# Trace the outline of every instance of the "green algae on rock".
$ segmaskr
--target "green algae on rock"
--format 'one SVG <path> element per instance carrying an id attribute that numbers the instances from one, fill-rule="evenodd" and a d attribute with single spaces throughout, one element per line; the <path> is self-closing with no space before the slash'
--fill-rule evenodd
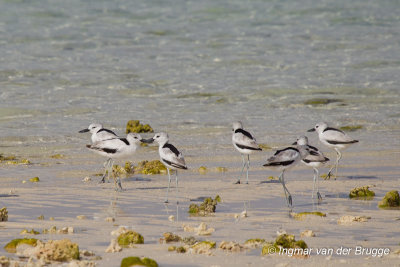
<path id="1" fill-rule="evenodd" d="M 301 240 L 296 241 L 294 235 L 284 234 L 280 235 L 279 235 L 273 243 L 271 242 L 266 242 L 262 249 L 261 255 L 267 255 L 277 253 L 283 248 L 286 249 L 294 249 L 298 248 L 303 250 L 308 248 L 307 243 L 306 245 L 305 241 Z"/>
<path id="2" fill-rule="evenodd" d="M 185 244 L 190 246 L 193 245 L 199 241 L 197 240 L 196 239 L 196 238 L 192 236 L 188 236 L 190 237 L 184 237 L 182 240 L 183 244 L 184 242 Z"/>
<path id="3" fill-rule="evenodd" d="M 348 126 L 343 126 L 339 128 L 340 130 L 349 132 L 356 131 L 363 128 L 363 126 L 361 125 L 346 125 Z"/>
<path id="4" fill-rule="evenodd" d="M 206 216 L 210 214 L 215 213 L 217 203 L 221 201 L 221 199 L 219 195 L 218 195 L 214 198 L 216 199 L 213 199 L 209 197 L 203 200 L 205 201 L 199 205 L 195 204 L 191 204 L 189 207 L 189 209 L 188 213 L 189 213 L 192 215 L 202 216 Z"/>
<path id="5" fill-rule="evenodd" d="M 15 156 L 3 156 L 3 154 L 0 154 L 0 163 L 4 163 L 3 162 L 10 165 L 17 165 L 30 164 L 31 162 L 27 159 L 19 159 Z"/>
<path id="6" fill-rule="evenodd" d="M 120 267 L 142 266 L 149 267 L 158 267 L 158 263 L 154 260 L 149 258 L 129 257 L 125 257 L 127 258 L 122 259 Z"/>
<path id="7" fill-rule="evenodd" d="M 35 183 L 40 181 L 39 177 L 32 177 L 34 178 L 30 178 L 29 181 Z"/>
<path id="8" fill-rule="evenodd" d="M 117 239 L 119 245 L 122 247 L 126 248 L 133 247 L 134 244 L 142 244 L 144 243 L 144 239 L 143 236 L 136 232 L 131 230 L 128 231 L 119 235 Z"/>
<path id="9" fill-rule="evenodd" d="M 207 169 L 206 167 L 202 166 L 200 168 L 199 166 L 198 172 L 201 174 L 206 174 L 208 170 Z"/>
<path id="10" fill-rule="evenodd" d="M 268 150 L 272 149 L 269 145 L 265 144 L 259 144 L 259 148 L 260 148 L 264 150 Z"/>
<path id="11" fill-rule="evenodd" d="M 378 207 L 383 209 L 387 209 L 400 207 L 400 201 L 399 192 L 395 190 L 394 190 L 387 192 L 385 196 L 383 198 L 378 204 Z"/>
<path id="12" fill-rule="evenodd" d="M 332 103 L 343 102 L 345 102 L 344 101 L 340 99 L 322 98 L 314 98 L 312 99 L 307 100 L 303 103 L 306 105 L 316 106 L 317 105 L 327 105 Z"/>
<path id="13" fill-rule="evenodd" d="M 0 221 L 8 221 L 8 211 L 6 207 L 4 207 L 0 209 Z"/>
<path id="14" fill-rule="evenodd" d="M 159 239 L 160 243 L 166 243 L 177 242 L 181 241 L 181 237 L 178 237 L 180 236 L 174 234 L 171 232 L 165 232 L 167 233 L 163 233 L 163 237 Z"/>
<path id="15" fill-rule="evenodd" d="M 216 171 L 219 172 L 223 173 L 228 171 L 229 170 L 225 167 L 216 167 Z"/>
<path id="16" fill-rule="evenodd" d="M 59 154 L 53 154 L 55 155 L 51 155 L 50 158 L 58 159 L 62 159 L 65 158 L 65 155 Z"/>
<path id="17" fill-rule="evenodd" d="M 155 132 L 149 124 L 148 124 L 143 125 L 142 123 L 141 125 L 139 120 L 131 120 L 127 122 L 126 133 L 126 134 L 131 133 L 146 133 L 151 132 L 149 133 Z"/>
<path id="18" fill-rule="evenodd" d="M 302 212 L 298 213 L 293 213 L 291 214 L 294 219 L 298 220 L 302 220 L 308 215 L 313 215 L 322 217 L 326 217 L 326 214 L 321 212 Z"/>
<path id="19" fill-rule="evenodd" d="M 138 166 L 134 168 L 134 171 L 137 173 L 145 174 L 149 175 L 158 174 L 166 174 L 167 172 L 167 170 L 164 164 L 163 164 L 158 160 L 149 161 L 145 160 L 138 163 Z"/>
<path id="20" fill-rule="evenodd" d="M 39 240 L 32 238 L 25 238 L 21 239 L 15 239 L 6 244 L 4 247 L 5 250 L 10 253 L 16 253 L 16 249 L 18 245 L 22 244 L 26 244 L 34 247 L 37 245 L 37 241 Z"/>
<path id="21" fill-rule="evenodd" d="M 361 187 L 358 187 L 351 190 L 349 194 L 349 198 L 353 198 L 368 199 L 374 199 L 372 198 L 376 195 L 375 194 L 373 191 L 369 190 L 369 186 L 365 186 Z"/>
<path id="22" fill-rule="evenodd" d="M 209 254 L 211 249 L 215 249 L 216 247 L 216 242 L 210 241 L 200 241 L 191 246 L 192 251 L 197 254 Z"/>
<path id="23" fill-rule="evenodd" d="M 177 253 L 186 253 L 187 251 L 187 249 L 185 247 L 181 246 L 179 247 L 177 247 L 176 250 Z"/>
<path id="24" fill-rule="evenodd" d="M 37 235 L 41 233 L 32 229 L 30 231 L 26 229 L 23 230 L 19 233 L 22 235 L 30 234 Z"/>

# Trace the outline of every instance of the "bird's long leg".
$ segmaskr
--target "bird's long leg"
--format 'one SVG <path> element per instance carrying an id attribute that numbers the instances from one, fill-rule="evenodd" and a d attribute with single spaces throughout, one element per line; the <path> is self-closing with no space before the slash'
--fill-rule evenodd
<path id="1" fill-rule="evenodd" d="M 171 178 L 169 168 L 167 168 L 168 176 L 168 180 L 169 178 L 168 183 L 168 187 L 166 195 L 166 201 L 165 199 L 164 203 L 168 203 L 168 195 L 170 186 Z"/>
<path id="2" fill-rule="evenodd" d="M 322 200 L 322 197 L 319 191 L 319 172 L 317 168 L 313 168 L 314 170 L 314 180 L 313 189 L 312 198 L 314 198 L 314 194 L 315 184 L 317 184 L 317 197 L 319 201 Z"/>
<path id="3" fill-rule="evenodd" d="M 248 181 L 248 175 L 250 163 L 249 155 L 247 155 L 247 163 L 246 178 L 246 184 L 250 183 Z"/>
<path id="4" fill-rule="evenodd" d="M 322 197 L 319 191 L 319 170 L 317 169 L 315 169 L 316 173 L 317 185 L 317 197 L 320 202 L 322 199 Z"/>
<path id="5" fill-rule="evenodd" d="M 288 207 L 291 206 L 292 206 L 292 198 L 290 193 L 286 187 L 284 180 L 284 174 L 285 170 L 283 170 L 279 177 L 279 181 L 280 181 L 283 187 L 285 195 L 286 200 Z"/>
<path id="6" fill-rule="evenodd" d="M 178 172 L 176 169 L 175 173 L 176 183 L 176 199 L 177 205 L 179 203 L 178 200 Z"/>
<path id="7" fill-rule="evenodd" d="M 113 159 L 110 159 L 108 167 L 108 182 L 110 182 L 110 176 L 113 172 L 113 167 L 114 163 Z"/>
<path id="8" fill-rule="evenodd" d="M 338 154 L 338 156 L 335 169 L 335 181 L 337 177 L 338 167 L 339 162 L 342 156 L 342 155 L 338 149 L 336 147 L 335 149 Z"/>
<path id="9" fill-rule="evenodd" d="M 312 197 L 312 199 L 314 199 L 314 195 L 316 180 L 316 170 L 317 172 L 316 168 L 312 168 L 314 169 L 313 184 Z"/>
<path id="10" fill-rule="evenodd" d="M 246 163 L 245 162 L 244 155 L 242 154 L 241 153 L 243 165 L 242 168 L 240 175 L 238 179 L 235 184 L 240 184 L 240 180 L 243 174 L 243 173 L 245 166 Z"/>
<path id="11" fill-rule="evenodd" d="M 108 172 L 108 169 L 109 161 L 112 159 L 111 158 L 107 159 L 107 161 L 103 164 L 104 168 L 104 173 L 101 180 L 100 179 L 99 183 L 105 183 L 105 178 Z"/>
<path id="12" fill-rule="evenodd" d="M 326 178 L 326 179 L 330 179 L 332 172 L 333 169 L 335 168 L 336 169 L 335 180 L 337 176 L 337 169 L 339 161 L 340 160 L 342 156 L 340 152 L 337 148 L 334 148 L 337 154 L 337 157 L 335 165 L 333 165 L 330 169 Z"/>

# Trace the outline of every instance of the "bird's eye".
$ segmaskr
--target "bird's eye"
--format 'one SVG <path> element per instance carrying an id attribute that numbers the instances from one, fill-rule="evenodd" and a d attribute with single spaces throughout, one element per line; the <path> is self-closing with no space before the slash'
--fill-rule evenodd
<path id="1" fill-rule="evenodd" d="M 135 137 L 133 138 L 137 139 L 139 138 Z"/>
<path id="2" fill-rule="evenodd" d="M 320 127 L 318 126 L 318 125 L 314 127 L 316 128 Z"/>

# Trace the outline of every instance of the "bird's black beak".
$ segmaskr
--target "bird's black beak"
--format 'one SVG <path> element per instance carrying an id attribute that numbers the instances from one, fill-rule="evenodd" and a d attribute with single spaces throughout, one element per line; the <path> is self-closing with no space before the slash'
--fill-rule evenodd
<path id="1" fill-rule="evenodd" d="M 80 130 L 79 133 L 83 133 L 91 131 L 87 128 L 86 129 Z"/>
<path id="2" fill-rule="evenodd" d="M 141 142 L 144 143 L 148 143 L 149 144 L 154 142 L 154 138 L 149 138 L 151 139 L 141 139 Z"/>
<path id="3" fill-rule="evenodd" d="M 297 141 L 293 143 L 291 144 L 293 145 L 297 145 Z"/>
<path id="4" fill-rule="evenodd" d="M 314 132 L 315 130 L 315 128 L 311 128 L 313 129 L 310 129 L 306 132 Z"/>

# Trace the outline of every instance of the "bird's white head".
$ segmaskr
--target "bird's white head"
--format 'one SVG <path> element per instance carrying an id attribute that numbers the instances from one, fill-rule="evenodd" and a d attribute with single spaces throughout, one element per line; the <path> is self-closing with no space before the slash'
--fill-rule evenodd
<path id="1" fill-rule="evenodd" d="M 242 123 L 239 121 L 235 122 L 234 122 L 232 127 L 232 131 L 236 131 L 238 129 L 243 129 Z"/>
<path id="2" fill-rule="evenodd" d="M 296 143 L 294 143 L 300 146 L 303 146 L 308 145 L 308 138 L 305 136 L 300 136 L 302 137 L 298 137 Z"/>
<path id="3" fill-rule="evenodd" d="M 159 145 L 163 145 L 167 143 L 169 140 L 168 134 L 164 132 L 159 132 L 161 133 L 156 133 L 153 138 L 149 139 L 143 141 L 146 143 L 150 143 L 155 142 L 159 144 Z"/>
<path id="4" fill-rule="evenodd" d="M 103 128 L 102 124 L 97 123 L 93 123 L 89 125 L 88 128 L 84 129 L 78 132 L 82 133 L 87 132 L 93 133 L 92 134 L 97 132 L 98 131 Z"/>
<path id="5" fill-rule="evenodd" d="M 308 131 L 308 132 L 312 132 L 315 131 L 319 134 L 323 132 L 328 126 L 325 122 L 319 122 L 321 123 L 317 123 L 314 128 L 313 128 L 309 130 Z"/>
<path id="6" fill-rule="evenodd" d="M 127 140 L 128 140 L 130 144 L 139 144 L 142 140 L 142 136 L 141 138 L 140 134 L 136 133 L 129 133 L 127 136 Z"/>

